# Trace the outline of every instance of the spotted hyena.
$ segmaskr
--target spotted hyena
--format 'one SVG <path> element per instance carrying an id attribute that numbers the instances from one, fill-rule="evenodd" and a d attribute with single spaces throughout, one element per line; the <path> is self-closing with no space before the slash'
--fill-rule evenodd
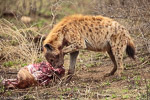
<path id="1" fill-rule="evenodd" d="M 104 76 L 109 76 L 115 74 L 116 70 L 119 75 L 123 72 L 123 61 L 122 63 L 123 58 L 123 54 L 126 49 L 126 52 L 129 56 L 130 57 L 134 59 L 135 51 L 135 47 L 132 39 L 129 34 L 129 33 L 125 27 L 121 25 L 117 22 L 112 19 L 106 17 L 100 16 L 91 16 L 77 15 L 73 15 L 64 18 L 52 29 L 50 33 L 46 38 L 43 44 L 45 57 L 49 62 L 53 62 L 54 67 L 55 66 L 61 66 L 63 63 L 63 58 L 64 54 L 69 53 L 70 53 L 70 64 L 68 74 L 72 75 L 74 73 L 75 69 L 76 60 L 80 49 L 82 49 L 94 51 L 106 51 L 109 55 L 114 65 L 113 69 L 108 73 Z"/>

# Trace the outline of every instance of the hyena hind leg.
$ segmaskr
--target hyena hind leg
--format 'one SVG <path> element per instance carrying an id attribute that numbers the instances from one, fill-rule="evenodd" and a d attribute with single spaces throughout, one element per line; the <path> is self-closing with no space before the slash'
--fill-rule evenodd
<path id="1" fill-rule="evenodd" d="M 125 50 L 126 46 L 122 44 L 125 42 L 121 42 L 123 43 L 118 43 L 118 45 L 114 46 L 111 47 L 113 48 L 109 47 L 111 48 L 107 51 L 114 65 L 114 66 L 110 73 L 108 73 L 104 76 L 108 76 L 115 75 L 113 74 L 117 71 L 118 76 L 122 76 L 121 75 L 124 70 L 123 63 L 123 54 Z"/>
<path id="2" fill-rule="evenodd" d="M 125 44 L 124 46 L 121 42 L 117 47 L 112 48 L 112 51 L 114 55 L 116 61 L 117 67 L 117 75 L 120 76 L 122 75 L 120 74 L 122 74 L 124 70 L 123 63 L 123 54 L 125 50 L 126 46 Z M 122 44 L 122 48 L 120 45 Z"/>
<path id="3" fill-rule="evenodd" d="M 114 66 L 110 73 L 105 74 L 104 77 L 108 77 L 109 76 L 114 75 L 115 71 L 116 73 L 117 67 L 117 63 L 115 59 L 115 55 L 114 57 L 112 50 L 111 51 L 111 47 L 107 52 L 109 55 L 114 65 Z"/>

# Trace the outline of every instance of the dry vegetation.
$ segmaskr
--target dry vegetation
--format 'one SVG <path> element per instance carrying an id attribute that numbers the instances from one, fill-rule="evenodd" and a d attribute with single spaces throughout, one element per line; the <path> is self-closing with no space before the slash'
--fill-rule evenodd
<path id="1" fill-rule="evenodd" d="M 116 20 L 125 26 L 130 32 L 132 37 L 134 38 L 137 49 L 136 58 L 138 59 L 135 61 L 130 60 L 125 54 L 124 58 L 124 62 L 125 70 L 122 77 L 118 77 L 115 75 L 104 79 L 103 75 L 112 68 L 112 63 L 107 55 L 103 53 L 98 53 L 86 51 L 81 51 L 78 58 L 76 72 L 70 84 L 65 84 L 63 81 L 64 78 L 56 83 L 51 83 L 46 87 L 33 87 L 22 90 L 23 89 L 8 90 L 4 90 L 3 86 L 0 85 L 0 99 L 5 100 L 11 99 L 14 100 L 31 100 L 38 99 L 36 100 L 45 99 L 58 99 L 65 100 L 63 99 L 88 100 L 96 100 L 100 99 L 105 100 L 120 100 L 124 99 L 131 100 L 150 100 L 150 11 L 150 0 L 49 0 L 49 2 L 46 0 L 0 0 L 0 62 L 0 82 L 4 78 L 11 78 L 15 77 L 18 70 L 22 67 L 31 63 L 36 63 L 45 60 L 42 53 L 39 50 L 41 46 L 34 43 L 33 39 L 36 35 L 41 34 L 43 35 L 48 33 L 55 23 L 56 23 L 63 17 L 67 15 L 78 13 L 94 15 L 102 15 L 110 17 Z M 65 57 L 65 63 L 64 65 L 67 72 L 68 66 L 69 58 L 67 54 Z M 32 19 L 32 21 L 26 22 L 25 20 L 21 20 L 23 16 L 27 16 Z"/>

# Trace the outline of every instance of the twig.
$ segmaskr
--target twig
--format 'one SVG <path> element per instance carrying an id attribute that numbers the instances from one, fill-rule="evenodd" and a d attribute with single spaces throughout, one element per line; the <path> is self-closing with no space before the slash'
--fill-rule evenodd
<path id="1" fill-rule="evenodd" d="M 150 53 L 149 42 L 148 44 L 148 39 L 146 39 L 141 29 L 139 27 L 139 30 L 141 34 L 146 46 L 149 53 Z"/>

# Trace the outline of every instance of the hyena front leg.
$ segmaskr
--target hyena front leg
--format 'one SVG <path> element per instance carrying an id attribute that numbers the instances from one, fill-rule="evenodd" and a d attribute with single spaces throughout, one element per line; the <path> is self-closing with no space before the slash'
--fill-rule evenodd
<path id="1" fill-rule="evenodd" d="M 78 49 L 77 46 L 78 48 L 77 44 L 72 44 L 68 46 L 63 48 L 63 50 L 62 50 L 64 54 L 70 53 L 70 63 L 68 72 L 68 76 L 66 82 L 69 82 L 71 79 L 73 75 L 75 70 L 76 60 L 79 53 Z"/>
<path id="2" fill-rule="evenodd" d="M 84 49 L 87 47 L 83 44 L 85 43 L 79 43 L 81 42 L 77 43 L 74 43 L 68 46 L 63 48 L 63 50 L 62 50 L 64 54 L 69 53 L 70 53 L 70 62 L 68 74 L 67 81 L 65 82 L 69 82 L 71 79 L 73 75 L 75 70 L 76 60 L 79 53 L 79 49 Z"/>
<path id="3" fill-rule="evenodd" d="M 75 52 L 70 53 L 70 62 L 68 74 L 67 81 L 68 83 L 70 81 L 74 73 L 75 69 L 75 68 L 77 57 L 79 53 L 79 51 L 75 51 Z"/>

